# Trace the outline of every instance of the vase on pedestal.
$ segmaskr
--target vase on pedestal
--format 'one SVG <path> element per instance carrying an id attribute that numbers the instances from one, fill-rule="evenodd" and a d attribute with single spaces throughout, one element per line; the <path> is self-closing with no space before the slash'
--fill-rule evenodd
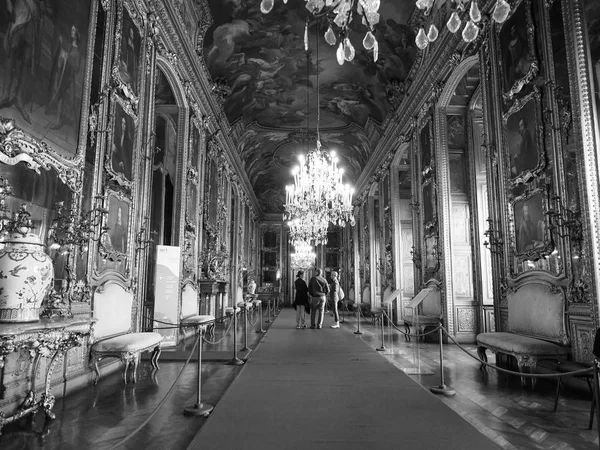
<path id="1" fill-rule="evenodd" d="M 0 250 L 0 322 L 30 322 L 39 320 L 43 300 L 48 295 L 51 288 L 54 276 L 54 270 L 52 260 L 44 250 L 43 246 L 38 236 L 32 233 L 13 233 L 6 239 L 4 248 Z"/>

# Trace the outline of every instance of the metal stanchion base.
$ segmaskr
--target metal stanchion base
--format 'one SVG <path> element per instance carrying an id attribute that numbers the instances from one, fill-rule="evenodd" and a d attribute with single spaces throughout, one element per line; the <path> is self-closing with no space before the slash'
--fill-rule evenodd
<path id="1" fill-rule="evenodd" d="M 380 351 L 382 352 L 387 350 L 388 349 L 384 346 L 383 346 L 376 348 L 376 351 Z"/>
<path id="2" fill-rule="evenodd" d="M 449 387 L 444 384 L 441 385 L 433 387 L 431 387 L 430 390 L 433 393 L 448 396 L 452 396 L 456 394 L 455 390 Z"/>
<path id="3" fill-rule="evenodd" d="M 256 333 L 266 333 L 266 330 L 265 330 L 261 328 L 261 329 L 256 331 Z"/>
<path id="4" fill-rule="evenodd" d="M 204 403 L 199 403 L 201 404 L 196 404 L 192 407 L 188 407 L 184 408 L 184 415 L 193 416 L 205 416 L 209 414 L 214 408 L 214 406 Z"/>
<path id="5" fill-rule="evenodd" d="M 251 351 L 250 350 L 250 348 L 249 348 L 245 346 L 246 347 L 241 348 L 240 351 L 245 352 Z"/>
<path id="6" fill-rule="evenodd" d="M 363 333 L 360 331 L 355 331 L 354 334 L 358 335 L 362 335 Z"/>
<path id="7" fill-rule="evenodd" d="M 234 358 L 233 358 L 226 363 L 229 365 L 244 365 L 245 363 L 244 361 L 236 357 Z"/>

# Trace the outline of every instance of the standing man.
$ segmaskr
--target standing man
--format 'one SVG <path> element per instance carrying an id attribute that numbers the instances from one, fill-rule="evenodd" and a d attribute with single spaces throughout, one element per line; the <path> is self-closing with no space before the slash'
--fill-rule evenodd
<path id="1" fill-rule="evenodd" d="M 317 269 L 314 276 L 310 279 L 308 287 L 311 298 L 311 329 L 321 329 L 322 327 L 326 297 L 329 292 L 329 287 L 327 281 L 322 276 L 322 269 Z M 316 316 L 317 320 L 315 323 L 315 314 Z"/>
<path id="2" fill-rule="evenodd" d="M 305 316 L 306 308 L 308 307 L 309 297 L 308 287 L 306 283 L 303 278 L 304 276 L 304 271 L 300 269 L 297 273 L 297 277 L 295 281 L 295 298 L 293 306 L 296 311 L 296 329 L 306 329 L 305 320 Z"/>

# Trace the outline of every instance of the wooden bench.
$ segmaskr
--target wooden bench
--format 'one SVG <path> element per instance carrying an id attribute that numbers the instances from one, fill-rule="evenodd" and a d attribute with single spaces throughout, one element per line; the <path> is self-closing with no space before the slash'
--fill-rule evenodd
<path id="1" fill-rule="evenodd" d="M 94 317 L 97 321 L 94 328 L 93 343 L 90 348 L 90 367 L 95 373 L 94 384 L 97 384 L 100 377 L 99 363 L 102 359 L 110 357 L 118 358 L 125 363 L 123 374 L 123 381 L 127 384 L 127 375 L 130 368 L 132 372 L 131 380 L 135 383 L 141 352 L 152 351 L 151 363 L 154 368 L 159 369 L 158 362 L 161 351 L 160 345 L 163 337 L 158 333 L 152 332 L 132 332 L 132 320 L 133 293 L 127 289 L 119 282 L 107 281 L 94 290 L 93 301 Z"/>
<path id="2" fill-rule="evenodd" d="M 487 362 L 486 350 L 513 356 L 516 360 L 520 374 L 525 372 L 526 368 L 531 374 L 535 371 L 538 361 L 546 359 L 557 360 L 565 360 L 569 353 L 569 341 L 566 329 L 565 308 L 565 291 L 563 286 L 551 277 L 539 275 L 535 278 L 530 277 L 517 287 L 510 287 L 507 295 L 508 311 L 506 331 L 481 333 L 476 338 L 478 347 L 477 351 L 480 359 Z M 521 382 L 525 386 L 525 377 L 521 377 Z M 535 378 L 532 378 L 532 386 L 535 386 Z"/>

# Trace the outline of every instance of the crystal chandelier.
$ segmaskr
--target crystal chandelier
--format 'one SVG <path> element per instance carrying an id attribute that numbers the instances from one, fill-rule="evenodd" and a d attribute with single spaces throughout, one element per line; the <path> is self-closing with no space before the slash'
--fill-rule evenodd
<path id="1" fill-rule="evenodd" d="M 284 205 L 290 229 L 290 239 L 292 243 L 302 241 L 316 245 L 327 243 L 327 231 L 329 222 L 343 227 L 348 222 L 354 225 L 352 201 L 353 188 L 343 182 L 343 169 L 337 166 L 338 159 L 335 152 L 325 152 L 322 148 L 319 129 L 320 119 L 319 94 L 319 69 L 316 74 L 317 104 L 317 123 L 316 127 L 317 135 L 316 148 L 309 151 L 305 160 L 303 155 L 299 156 L 300 165 L 293 169 L 294 183 L 286 186 L 286 201 Z M 308 126 L 309 98 L 307 89 L 307 128 Z M 307 77 L 310 67 L 309 54 L 307 50 Z M 319 53 L 317 44 L 316 53 L 317 65 L 319 60 Z"/>
<path id="2" fill-rule="evenodd" d="M 468 18 L 462 32 L 462 37 L 465 42 L 471 42 L 475 40 L 479 34 L 480 29 L 479 24 L 482 18 L 482 15 L 478 4 L 478 0 L 449 0 L 451 3 L 452 12 L 446 24 L 449 31 L 454 34 L 462 27 L 462 21 L 461 16 L 464 11 L 469 10 Z M 415 39 L 416 45 L 421 49 L 425 49 L 429 44 L 437 39 L 439 32 L 434 23 L 431 23 L 427 32 L 424 27 L 421 27 Z M 506 0 L 496 0 L 492 15 L 492 19 L 498 23 L 503 23 L 507 18 L 510 11 L 510 6 Z M 416 0 L 417 9 L 425 10 L 424 15 L 428 17 L 436 0 Z"/>
<path id="3" fill-rule="evenodd" d="M 301 241 L 311 242 L 315 245 L 327 243 L 327 230 L 329 222 L 343 227 L 348 221 L 353 227 L 354 223 L 353 208 L 351 201 L 354 190 L 348 185 L 342 183 L 343 169 L 337 166 L 337 157 L 322 150 L 320 140 L 317 140 L 316 148 L 310 151 L 305 162 L 304 157 L 300 156 L 300 165 L 293 170 L 294 184 L 286 185 L 286 198 L 285 209 L 289 220 L 290 232 L 290 242 Z"/>
<path id="4" fill-rule="evenodd" d="M 341 66 L 346 61 L 352 61 L 355 55 L 355 50 L 349 38 L 350 31 L 349 26 L 355 16 L 360 16 L 362 22 L 368 29 L 363 39 L 363 45 L 366 50 L 372 50 L 374 62 L 378 60 L 378 42 L 373 33 L 374 27 L 379 21 L 379 12 L 380 0 L 306 0 L 306 10 L 316 16 L 327 16 L 329 26 L 324 36 L 327 43 L 332 46 L 339 44 L 336 53 L 337 61 Z M 274 0 L 261 0 L 260 8 L 262 13 L 266 14 L 270 12 L 274 5 Z M 307 45 L 307 35 L 305 31 L 305 48 Z M 287 0 L 282 1 L 287 5 Z"/>
<path id="5" fill-rule="evenodd" d="M 310 268 L 314 266 L 316 256 L 311 245 L 304 241 L 299 241 L 294 244 L 295 252 L 290 254 L 291 260 L 291 267 L 294 269 L 306 269 Z"/>

